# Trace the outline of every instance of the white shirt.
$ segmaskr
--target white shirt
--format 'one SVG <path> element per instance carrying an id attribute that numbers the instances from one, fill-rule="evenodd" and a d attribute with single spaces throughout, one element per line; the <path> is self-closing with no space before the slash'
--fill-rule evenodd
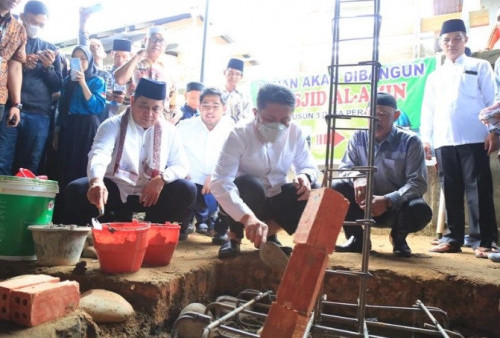
<path id="1" fill-rule="evenodd" d="M 500 56 L 499 56 L 496 61 L 494 67 L 495 76 L 496 86 L 496 101 L 500 101 Z"/>
<path id="2" fill-rule="evenodd" d="M 223 146 L 229 134 L 233 127 L 234 123 L 231 118 L 224 116 L 221 119 L 212 130 L 208 129 L 200 116 L 189 118 L 190 119 L 181 120 L 177 126 L 181 137 L 186 155 L 190 163 L 190 168 L 189 175 L 192 181 L 197 184 L 203 185 L 207 176 L 211 175 L 213 172 Z"/>
<path id="3" fill-rule="evenodd" d="M 224 210 L 235 220 L 239 220 L 246 214 L 253 213 L 240 197 L 234 179 L 242 175 L 248 174 L 258 179 L 263 183 L 267 197 L 275 196 L 281 192 L 281 186 L 286 183 L 288 171 L 292 168 L 298 174 L 308 174 L 312 181 L 316 181 L 318 172 L 317 167 L 310 152 L 304 135 L 298 125 L 291 123 L 289 128 L 273 143 L 261 141 L 256 128 L 256 119 L 245 123 L 240 123 L 235 126 L 224 146 L 220 157 L 217 163 L 210 188 L 214 196 Z"/>
<path id="4" fill-rule="evenodd" d="M 222 97 L 226 103 L 226 116 L 231 117 L 234 121 L 236 123 L 240 121 L 247 121 L 253 118 L 252 109 L 250 99 L 246 94 L 239 90 L 235 89 L 230 92 L 224 87 L 222 91 Z"/>
<path id="5" fill-rule="evenodd" d="M 145 174 L 143 169 L 143 165 L 139 165 L 138 179 L 134 185 L 119 178 L 114 176 L 114 167 L 118 150 L 121 120 L 125 113 L 106 119 L 98 128 L 93 144 L 88 156 L 89 157 L 87 173 L 89 179 L 96 178 L 108 178 L 117 184 L 120 191 L 121 200 L 125 202 L 128 195 L 140 195 L 144 187 L 148 184 L 150 180 Z M 160 160 L 160 168 L 164 168 L 164 178 L 169 182 L 186 177 L 189 169 L 189 163 L 185 155 L 180 137 L 177 130 L 173 125 L 160 117 L 160 122 L 162 129 L 162 134 Z M 137 144 L 136 148 L 137 150 L 136 157 L 142 164 L 149 150 L 150 152 L 153 146 L 149 133 L 153 133 L 154 128 L 152 127 L 145 129 L 136 124 L 130 115 L 129 124 L 132 128 L 137 128 L 137 133 L 131 133 L 125 137 L 125 142 L 133 142 Z"/>
<path id="6" fill-rule="evenodd" d="M 463 54 L 454 63 L 447 59 L 442 66 L 430 75 L 427 80 L 422 107 L 420 133 L 423 142 L 432 144 L 434 148 L 476 143 L 483 143 L 489 130 L 478 119 L 480 110 L 493 104 L 495 92 L 495 83 L 493 71 L 489 63 L 484 60 L 468 57 Z"/>

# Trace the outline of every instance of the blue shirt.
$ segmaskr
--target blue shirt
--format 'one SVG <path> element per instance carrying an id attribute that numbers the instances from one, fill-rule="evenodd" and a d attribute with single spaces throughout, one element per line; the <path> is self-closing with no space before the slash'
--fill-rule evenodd
<path id="1" fill-rule="evenodd" d="M 424 152 L 422 143 L 419 137 L 415 133 L 393 126 L 392 130 L 385 140 L 376 144 L 375 148 L 374 165 L 377 169 L 374 173 L 373 180 L 374 178 L 373 195 L 383 195 L 390 199 L 392 205 L 396 207 L 401 206 L 404 202 L 423 196 L 427 189 L 427 173 Z M 339 166 L 339 169 L 347 169 L 357 166 L 368 166 L 368 146 L 369 142 L 368 133 L 365 129 L 355 132 L 350 139 L 345 153 Z M 356 171 L 348 171 L 340 173 L 340 176 L 353 176 L 361 174 Z"/>
<path id="2" fill-rule="evenodd" d="M 94 115 L 98 115 L 102 113 L 104 109 L 106 98 L 105 100 L 106 87 L 105 83 L 103 79 L 99 77 L 94 77 L 87 81 L 87 85 L 92 94 L 91 98 L 87 101 L 83 95 L 82 87 L 78 84 L 75 89 L 71 98 L 70 106 L 69 110 L 69 114 Z M 71 81 L 68 76 L 65 81 L 66 84 L 68 80 Z"/>
<path id="3" fill-rule="evenodd" d="M 189 104 L 184 104 L 180 109 L 184 115 L 179 119 L 182 120 L 188 119 L 196 116 L 199 116 L 199 112 L 188 105 Z"/>

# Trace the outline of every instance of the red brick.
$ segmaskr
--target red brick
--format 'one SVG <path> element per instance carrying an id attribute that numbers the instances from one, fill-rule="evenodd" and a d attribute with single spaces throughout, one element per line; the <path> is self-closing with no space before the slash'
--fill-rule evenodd
<path id="1" fill-rule="evenodd" d="M 44 322 L 56 319 L 65 315 L 77 309 L 79 304 L 80 297 L 79 284 L 74 281 L 64 281 L 57 283 L 44 283 L 26 287 L 12 291 L 11 298 L 11 320 L 16 323 L 26 326 L 34 326 Z"/>
<path id="2" fill-rule="evenodd" d="M 10 320 L 10 302 L 11 292 L 14 290 L 25 287 L 42 283 L 50 282 L 55 283 L 59 282 L 61 280 L 59 278 L 48 275 L 38 274 L 40 275 L 23 275 L 19 276 L 0 282 L 0 320 Z"/>
<path id="3" fill-rule="evenodd" d="M 317 296 L 319 294 L 327 266 L 328 260 L 328 254 L 323 250 L 312 247 L 306 244 L 296 244 L 286 270 L 282 278 L 280 286 L 278 290 L 276 302 L 280 305 L 303 314 L 309 314 L 312 310 L 316 302 Z"/>
<path id="4" fill-rule="evenodd" d="M 304 211 L 301 218 L 296 232 L 294 236 L 294 243 L 307 244 L 318 249 L 322 249 L 329 253 L 334 251 L 335 245 L 349 206 L 348 200 L 343 197 L 343 195 L 330 188 L 321 188 L 312 190 Z"/>
<path id="5" fill-rule="evenodd" d="M 262 332 L 260 336 L 262 338 L 275 338 L 279 337 L 294 338 L 302 338 L 307 328 L 307 325 L 310 319 L 310 315 L 305 315 L 301 314 L 296 311 L 286 308 L 274 302 L 271 306 Z"/>

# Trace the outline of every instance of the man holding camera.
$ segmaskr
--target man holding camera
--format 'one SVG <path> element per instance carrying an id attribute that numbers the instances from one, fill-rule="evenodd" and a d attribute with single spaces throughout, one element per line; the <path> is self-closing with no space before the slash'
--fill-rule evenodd
<path id="1" fill-rule="evenodd" d="M 61 61 L 55 46 L 39 38 L 38 33 L 43 29 L 48 18 L 48 9 L 41 1 L 28 1 L 25 6 L 21 18 L 28 37 L 26 48 L 26 62 L 23 66 L 23 77 L 21 91 L 21 102 L 17 104 L 21 115 L 11 122 L 11 114 L 6 114 L 0 126 L 0 152 L 2 156 L 0 160 L 0 175 L 11 175 L 21 168 L 25 168 L 37 173 L 49 133 L 50 126 L 51 98 L 52 94 L 60 90 L 62 85 Z"/>

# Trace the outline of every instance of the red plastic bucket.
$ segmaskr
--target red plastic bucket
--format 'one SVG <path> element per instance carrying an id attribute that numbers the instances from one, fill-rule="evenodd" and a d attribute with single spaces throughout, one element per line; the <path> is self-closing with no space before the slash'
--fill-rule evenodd
<path id="1" fill-rule="evenodd" d="M 148 244 L 150 223 L 132 222 L 130 223 L 108 223 L 102 224 L 102 230 L 92 229 L 94 244 L 100 264 L 101 271 L 108 273 L 130 273 L 138 271 L 141 267 Z"/>
<path id="2" fill-rule="evenodd" d="M 151 224 L 151 227 L 149 231 L 150 235 L 149 244 L 147 248 L 143 263 L 143 266 L 164 266 L 169 264 L 172 258 L 175 249 L 178 243 L 180 229 L 180 225 L 167 222 L 164 224 Z"/>

